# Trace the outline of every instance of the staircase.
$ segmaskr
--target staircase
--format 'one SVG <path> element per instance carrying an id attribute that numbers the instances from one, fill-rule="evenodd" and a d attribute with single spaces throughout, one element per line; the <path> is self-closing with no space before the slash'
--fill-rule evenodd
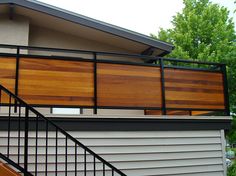
<path id="1" fill-rule="evenodd" d="M 118 169 L 102 158 L 80 142 L 36 110 L 4 87 L 0 84 L 0 108 L 4 108 L 4 111 L 8 111 L 8 121 L 7 132 L 0 132 L 3 135 L 8 137 L 4 140 L 0 139 L 0 151 L 2 158 L 5 158 L 5 164 L 12 160 L 11 164 L 18 170 L 26 176 L 31 174 L 37 176 L 55 176 L 73 176 L 81 175 L 86 176 L 127 176 L 123 172 Z M 12 123 L 12 119 L 17 119 L 17 123 Z"/>

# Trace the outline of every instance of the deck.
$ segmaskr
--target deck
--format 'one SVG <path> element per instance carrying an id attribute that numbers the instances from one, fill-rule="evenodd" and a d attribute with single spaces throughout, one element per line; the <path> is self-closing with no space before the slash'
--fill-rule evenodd
<path id="1" fill-rule="evenodd" d="M 218 63 L 200 62 L 195 61 L 128 54 L 104 52 L 75 50 L 7 45 L 0 45 L 0 83 L 22 98 L 29 104 L 36 107 L 76 107 L 93 109 L 95 115 L 99 109 L 107 109 L 144 110 L 146 115 L 195 115 L 210 114 L 229 115 L 229 107 L 227 86 L 226 65 Z M 1 97 L 1 104 L 9 102 L 3 94 Z"/>

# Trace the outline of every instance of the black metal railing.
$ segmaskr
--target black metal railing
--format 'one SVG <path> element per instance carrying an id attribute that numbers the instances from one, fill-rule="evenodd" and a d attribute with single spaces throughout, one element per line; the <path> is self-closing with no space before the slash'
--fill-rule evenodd
<path id="1" fill-rule="evenodd" d="M 6 156 L 25 170 L 25 176 L 29 172 L 34 175 L 81 175 L 88 176 L 86 175 L 101 176 L 125 176 L 125 174 L 91 150 L 47 118 L 4 87 L 0 85 L 1 112 L 7 113 L 8 119 L 8 123 L 7 132 L 2 132 L 0 143 L 0 152 L 6 155 Z M 13 119 L 17 119 L 15 124 Z"/>
<path id="2" fill-rule="evenodd" d="M 15 87 L 15 93 L 18 97 L 19 75 L 19 62 L 20 58 L 31 58 L 49 59 L 66 60 L 92 62 L 94 63 L 93 72 L 94 70 L 94 94 L 93 98 L 94 104 L 93 106 L 82 106 L 52 105 L 42 105 L 34 104 L 31 106 L 38 107 L 66 107 L 91 108 L 94 110 L 94 114 L 97 114 L 97 109 L 128 109 L 151 110 L 161 110 L 163 115 L 166 115 L 168 110 L 176 110 L 189 111 L 191 116 L 191 111 L 206 111 L 219 113 L 221 115 L 230 115 L 230 111 L 228 90 L 226 69 L 226 65 L 221 63 L 207 62 L 192 60 L 187 60 L 171 58 L 156 57 L 136 54 L 119 53 L 111 52 L 90 51 L 82 50 L 69 49 L 51 48 L 42 47 L 26 46 L 10 45 L 0 44 L 0 51 L 0 56 L 12 56 L 16 58 Z M 161 72 L 161 85 L 162 107 L 131 107 L 109 106 L 99 106 L 98 102 L 97 89 L 97 63 L 109 63 L 129 65 L 135 65 L 155 67 L 159 67 Z M 165 83 L 165 68 L 173 68 L 185 70 L 192 70 L 212 72 L 222 73 L 223 77 L 224 105 L 225 109 L 215 109 L 193 108 L 170 108 L 166 106 Z M 5 50 L 1 50 L 3 48 Z"/>
<path id="3" fill-rule="evenodd" d="M 22 167 L 16 163 L 12 160 L 7 157 L 1 153 L 0 154 L 0 159 L 4 162 L 8 164 L 13 167 L 16 171 L 17 172 L 21 174 L 24 174 L 26 176 L 34 176 L 32 174 L 28 172 Z"/>

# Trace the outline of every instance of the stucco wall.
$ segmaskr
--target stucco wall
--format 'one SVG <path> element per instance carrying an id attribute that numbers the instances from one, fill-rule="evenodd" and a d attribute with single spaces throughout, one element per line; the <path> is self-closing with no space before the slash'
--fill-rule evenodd
<path id="1" fill-rule="evenodd" d="M 50 29 L 45 28 L 33 25 L 30 25 L 29 45 L 36 46 L 52 47 L 59 48 L 66 48 L 77 49 L 86 50 L 107 51 L 111 51 L 116 52 L 114 51 L 121 52 L 128 52 L 128 49 L 126 50 L 112 46 L 112 43 L 108 44 L 103 44 L 105 43 L 84 39 L 86 38 L 81 38 L 77 36 L 72 36 L 74 35 L 64 33 Z"/>
<path id="2" fill-rule="evenodd" d="M 22 45 L 28 45 L 29 33 L 29 21 L 25 18 L 17 16 L 18 17 L 13 17 L 13 19 L 11 19 L 7 16 L 1 16 L 0 19 L 0 38 L 1 44 L 5 44 Z"/>
<path id="3" fill-rule="evenodd" d="M 33 25 L 30 25 L 29 40 L 29 45 L 32 46 L 38 46 L 56 48 L 64 48 L 82 50 L 100 51 L 113 52 L 122 53 L 126 53 L 135 54 L 131 52 L 130 52 L 128 48 L 122 48 L 115 47 L 110 43 L 105 43 L 86 39 L 86 36 L 83 38 L 69 34 L 46 28 Z M 100 59 L 102 59 L 125 60 L 123 61 L 131 60 L 137 62 L 142 62 L 142 60 L 138 59 L 120 57 L 108 56 L 97 56 L 99 60 Z M 71 54 L 47 52 L 43 51 L 42 54 L 56 55 L 73 56 L 78 56 L 86 58 L 93 58 L 93 55 L 81 54 Z M 35 51 L 30 51 L 31 54 L 39 53 L 41 52 Z"/>

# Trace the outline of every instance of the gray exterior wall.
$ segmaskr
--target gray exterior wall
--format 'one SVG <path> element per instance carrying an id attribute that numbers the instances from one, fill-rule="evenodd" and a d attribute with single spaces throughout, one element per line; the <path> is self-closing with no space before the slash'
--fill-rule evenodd
<path id="1" fill-rule="evenodd" d="M 217 130 L 211 130 L 207 131 L 155 131 L 151 132 L 145 131 L 136 131 L 130 132 L 126 131 L 100 132 L 84 132 L 80 131 L 74 132 L 70 132 L 71 135 L 79 139 L 82 143 L 86 145 L 129 176 L 162 176 L 166 175 L 171 176 L 225 176 L 225 169 L 224 158 L 225 154 L 224 147 L 225 140 L 223 131 Z M 49 148 L 48 152 L 52 154 L 49 158 L 50 163 L 48 169 L 54 171 L 55 167 L 54 163 L 55 159 L 55 151 L 53 147 L 55 144 L 55 132 L 49 132 Z M 35 142 L 34 138 L 35 134 L 31 131 L 30 136 L 32 137 L 29 143 L 32 146 L 29 152 L 29 161 L 30 159 L 29 169 L 34 171 L 34 153 L 35 148 L 33 147 Z M 61 154 L 59 158 L 60 164 L 59 170 L 64 171 L 64 148 L 65 142 L 62 138 L 58 141 L 60 146 L 59 151 Z M 41 164 L 39 165 L 38 170 L 44 169 L 45 161 L 44 155 L 46 150 L 39 146 L 38 152 L 42 154 L 38 159 Z M 3 150 L 3 146 L 6 142 L 6 132 L 0 132 L 0 149 Z M 74 149 L 69 147 L 68 154 L 68 162 L 74 160 Z M 39 144 L 45 145 L 45 132 L 40 132 Z M 87 156 L 87 161 L 91 162 L 87 166 L 88 170 L 87 176 L 92 174 L 88 169 L 92 167 L 92 157 Z M 72 162 L 68 167 L 69 175 L 74 175 L 74 165 Z M 17 152 L 16 148 L 11 148 L 11 155 Z M 78 160 L 83 163 L 83 156 L 79 156 Z M 83 164 L 81 163 L 78 168 L 83 169 Z M 12 144 L 17 143 L 16 139 L 10 143 Z M 65 175 L 62 171 L 60 175 Z M 68 145 L 72 145 L 69 141 Z M 12 136 L 17 135 L 12 133 Z M 44 173 L 39 174 L 44 176 Z M 54 174 L 47 174 L 49 176 Z"/>
<path id="2" fill-rule="evenodd" d="M 14 20 L 10 20 L 8 16 L 1 15 L 0 20 L 0 38 L 1 44 L 7 44 L 24 45 L 28 45 L 29 37 L 29 20 L 26 19 L 28 18 L 20 17 L 15 17 Z"/>

